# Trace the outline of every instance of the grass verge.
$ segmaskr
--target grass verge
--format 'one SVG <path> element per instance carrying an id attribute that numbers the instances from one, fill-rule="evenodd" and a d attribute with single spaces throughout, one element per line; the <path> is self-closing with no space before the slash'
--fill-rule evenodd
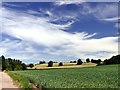
<path id="1" fill-rule="evenodd" d="M 25 90 L 32 90 L 32 84 L 30 83 L 28 78 L 13 72 L 8 72 L 8 73 L 13 80 L 19 85 L 19 87 Z"/>

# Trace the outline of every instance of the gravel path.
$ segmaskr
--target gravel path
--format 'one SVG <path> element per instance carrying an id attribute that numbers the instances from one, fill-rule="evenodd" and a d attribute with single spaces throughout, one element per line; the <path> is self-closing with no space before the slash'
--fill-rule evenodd
<path id="1" fill-rule="evenodd" d="M 13 84 L 13 82 L 11 78 L 7 73 L 1 72 L 0 73 L 0 90 L 3 88 L 19 88 L 17 86 Z"/>

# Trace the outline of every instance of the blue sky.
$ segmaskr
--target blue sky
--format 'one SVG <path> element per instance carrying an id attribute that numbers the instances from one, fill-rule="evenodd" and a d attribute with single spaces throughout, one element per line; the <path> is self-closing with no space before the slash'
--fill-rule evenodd
<path id="1" fill-rule="evenodd" d="M 63 61 L 78 60 L 76 59 L 80 58 L 83 60 L 87 58 L 99 59 L 100 57 L 103 61 L 105 58 L 109 58 L 113 55 L 116 55 L 118 52 L 117 38 L 118 28 L 118 23 L 117 23 L 119 18 L 118 15 L 118 3 L 104 2 L 83 2 L 78 2 L 70 1 L 72 2 L 67 2 L 61 1 L 63 2 L 29 2 L 31 3 L 25 2 L 3 3 L 1 10 L 2 10 L 2 14 L 0 16 L 2 16 L 2 33 L 2 38 L 0 48 L 0 54 L 5 56 L 8 57 L 20 59 L 24 62 L 26 63 L 30 63 L 32 62 L 37 63 L 41 60 L 50 61 L 48 60 L 59 61 Z"/>

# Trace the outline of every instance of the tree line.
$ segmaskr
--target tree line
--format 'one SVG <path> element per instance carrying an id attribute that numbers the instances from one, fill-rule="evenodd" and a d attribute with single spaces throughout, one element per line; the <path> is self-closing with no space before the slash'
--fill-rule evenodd
<path id="1" fill-rule="evenodd" d="M 99 65 L 103 65 L 116 64 L 120 64 L 120 55 L 115 55 L 117 56 L 113 56 L 109 59 L 106 59 L 102 61 L 101 59 L 96 60 L 92 59 L 91 58 L 91 62 L 89 58 L 85 60 L 87 61 L 85 62 L 90 62 L 95 63 Z"/>
<path id="2" fill-rule="evenodd" d="M 120 64 L 120 55 L 115 55 L 117 56 L 113 56 L 109 59 L 104 60 L 104 64 L 106 65 L 113 64 Z"/>
<path id="3" fill-rule="evenodd" d="M 3 56 L 1 56 L 0 59 L 0 66 L 3 72 L 3 70 L 6 70 L 12 71 L 17 70 L 26 70 L 27 68 L 25 67 L 32 67 L 30 68 L 34 67 L 34 63 L 33 65 L 32 63 L 27 65 L 23 63 L 22 62 L 22 61 L 15 59 L 7 58 L 7 59 Z M 92 63 L 96 63 L 98 65 L 103 65 L 116 64 L 120 64 L 120 55 L 115 55 L 117 56 L 113 56 L 109 59 L 105 59 L 103 62 L 101 59 L 95 60 L 96 59 L 91 59 L 91 61 L 88 57 L 86 60 L 87 63 L 91 62 Z M 76 65 L 80 65 L 84 62 L 80 59 L 76 60 L 78 61 L 70 61 L 70 63 L 76 63 Z M 58 62 L 49 61 L 48 63 L 48 67 L 52 67 L 53 65 L 53 63 L 57 63 Z M 40 61 L 39 64 L 43 64 L 47 62 L 44 61 Z M 61 61 L 58 66 L 63 66 L 64 65 Z"/>
<path id="4" fill-rule="evenodd" d="M 16 70 L 26 70 L 26 64 L 22 63 L 22 61 L 15 59 L 7 58 L 7 59 L 3 56 L 1 56 L 0 59 L 1 65 L 2 63 L 1 67 L 2 71 L 5 70 L 13 71 Z"/>
<path id="5" fill-rule="evenodd" d="M 103 65 L 116 64 L 120 64 L 120 55 L 115 55 L 117 56 L 113 56 L 109 59 L 106 59 L 103 61 L 100 59 L 97 60 L 93 59 L 90 60 L 89 58 L 86 59 L 86 63 L 92 62 L 90 63 L 96 63 L 98 65 Z M 78 61 L 70 61 L 70 63 L 78 63 L 75 65 L 80 65 L 84 62 L 80 59 L 76 60 Z M 56 62 L 50 61 L 49 61 L 48 63 L 48 67 L 52 67 L 54 65 L 52 64 Z M 40 64 L 43 64 L 47 62 L 43 61 L 40 61 L 39 65 Z M 63 63 L 61 61 L 58 66 L 63 66 Z"/>
<path id="6" fill-rule="evenodd" d="M 75 62 L 78 64 L 75 65 L 81 65 L 83 63 L 81 59 L 79 59 Z M 52 67 L 54 62 L 53 61 L 49 61 L 48 63 L 48 67 Z M 63 66 L 63 63 L 61 61 L 58 66 Z"/>

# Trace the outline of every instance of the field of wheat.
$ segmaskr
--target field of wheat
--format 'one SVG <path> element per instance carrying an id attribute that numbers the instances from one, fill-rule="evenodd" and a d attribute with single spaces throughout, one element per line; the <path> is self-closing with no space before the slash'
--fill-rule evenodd
<path id="1" fill-rule="evenodd" d="M 118 65 L 101 65 L 103 66 L 88 67 L 76 68 L 58 69 L 39 70 L 33 70 L 17 71 L 13 71 L 9 72 L 10 76 L 15 80 L 25 87 L 30 87 L 30 85 L 28 85 L 29 81 L 30 81 L 39 87 L 50 88 L 117 88 L 118 86 Z"/>

